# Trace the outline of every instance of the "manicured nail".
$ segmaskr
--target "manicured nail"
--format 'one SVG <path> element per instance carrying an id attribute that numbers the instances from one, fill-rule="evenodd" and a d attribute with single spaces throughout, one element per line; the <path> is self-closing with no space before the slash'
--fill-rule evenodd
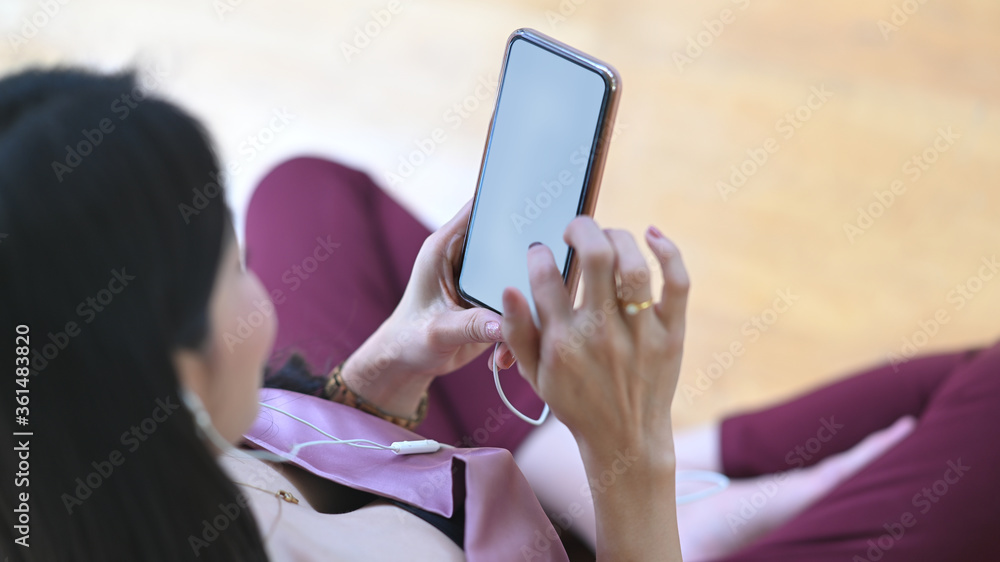
<path id="1" fill-rule="evenodd" d="M 665 237 L 660 230 L 656 227 L 652 225 L 650 225 L 649 230 L 650 233 L 653 237 L 662 239 L 665 238 Z"/>
<path id="2" fill-rule="evenodd" d="M 489 338 L 493 340 L 498 340 L 502 339 L 502 336 L 499 323 L 495 321 L 490 321 L 486 323 L 486 331 Z"/>
<path id="3" fill-rule="evenodd" d="M 501 364 L 505 369 L 512 365 L 514 361 L 514 355 L 510 350 L 506 350 L 503 355 L 501 360 Z"/>

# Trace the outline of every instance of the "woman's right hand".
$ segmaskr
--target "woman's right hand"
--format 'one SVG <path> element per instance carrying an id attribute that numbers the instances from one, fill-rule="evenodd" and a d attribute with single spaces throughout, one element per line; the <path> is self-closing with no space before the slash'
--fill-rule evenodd
<path id="1" fill-rule="evenodd" d="M 583 305 L 575 311 L 550 249 L 538 244 L 528 250 L 529 279 L 541 327 L 535 327 L 525 295 L 511 286 L 503 292 L 504 321 L 502 326 L 504 338 L 515 355 L 520 372 L 574 436 L 580 448 L 598 515 L 598 559 L 681 559 L 677 537 L 671 407 L 681 362 L 689 281 L 677 247 L 651 226 L 645 240 L 660 263 L 664 281 L 660 302 L 631 316 L 623 311 L 624 302 L 640 303 L 651 299 L 651 273 L 632 235 L 622 230 L 601 230 L 591 217 L 576 217 L 564 232 L 564 240 L 574 248 L 583 270 Z"/>
<path id="2" fill-rule="evenodd" d="M 638 303 L 651 299 L 651 272 L 631 234 L 622 230 L 601 230 L 591 217 L 581 216 L 569 223 L 563 238 L 574 248 L 583 270 L 584 292 L 582 306 L 575 311 L 550 249 L 539 243 L 528 250 L 529 277 L 541 327 L 534 325 L 526 298 L 512 286 L 503 292 L 504 319 L 503 336 L 515 355 L 520 372 L 584 448 L 629 447 L 650 451 L 672 443 L 670 412 L 681 361 L 688 277 L 676 246 L 653 229 L 647 230 L 647 243 L 659 261 L 665 279 L 661 301 L 633 316 L 626 315 L 617 297 L 619 289 L 624 302 Z M 616 282 L 616 272 L 621 280 L 620 290 Z"/>

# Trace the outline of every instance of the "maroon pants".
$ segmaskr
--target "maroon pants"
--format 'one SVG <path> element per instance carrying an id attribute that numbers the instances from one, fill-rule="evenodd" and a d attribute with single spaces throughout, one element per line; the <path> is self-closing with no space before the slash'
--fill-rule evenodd
<path id="1" fill-rule="evenodd" d="M 1000 511 L 996 498 L 1000 484 L 1000 343 L 990 348 L 916 358 L 897 367 L 883 366 L 856 374 L 787 403 L 758 412 L 727 418 L 721 425 L 722 459 L 725 472 L 732 477 L 756 476 L 811 465 L 828 456 L 848 449 L 867 436 L 907 414 L 918 417 L 918 425 L 905 439 L 780 528 L 724 560 L 728 562 L 796 560 L 813 561 L 1000 561 L 1000 540 L 992 534 L 1000 528 Z"/>
<path id="2" fill-rule="evenodd" d="M 247 212 L 245 237 L 247 266 L 258 275 L 274 300 L 278 326 L 272 367 L 293 350 L 302 353 L 316 374 L 323 374 L 352 353 L 379 327 L 400 302 L 418 251 L 430 231 L 362 173 L 327 160 L 304 157 L 284 162 L 271 171 L 257 186 Z M 515 417 L 499 399 L 487 361 L 492 347 L 459 371 L 437 378 L 429 389 L 429 413 L 416 432 L 445 443 L 461 446 L 491 446 L 515 450 L 533 427 Z M 515 368 L 500 373 L 507 398 L 522 411 L 537 417 L 543 405 Z"/>
<path id="3" fill-rule="evenodd" d="M 850 447 L 907 413 L 919 418 L 919 424 L 907 438 L 793 519 L 725 561 L 891 561 L 1000 560 L 1000 542 L 988 534 L 1000 521 L 995 495 L 1000 488 L 1000 347 L 918 358 L 898 366 L 898 373 L 888 366 L 862 372 L 787 403 L 761 411 L 729 417 L 721 424 L 722 462 L 729 477 L 758 476 L 810 465 Z M 275 353 L 299 350 L 320 374 L 353 352 L 389 316 L 401 297 L 417 253 L 429 231 L 360 172 L 317 158 L 300 158 L 283 163 L 262 180 L 250 203 L 246 224 L 247 263 L 273 295 L 279 324 Z M 461 370 L 436 380 L 431 386 L 429 415 L 417 431 L 440 441 L 463 446 L 496 446 L 515 450 L 532 427 L 513 417 L 500 401 L 486 366 L 488 351 Z M 507 395 L 523 411 L 536 416 L 542 404 L 514 368 L 501 375 Z M 753 516 L 750 511 L 732 516 Z"/>

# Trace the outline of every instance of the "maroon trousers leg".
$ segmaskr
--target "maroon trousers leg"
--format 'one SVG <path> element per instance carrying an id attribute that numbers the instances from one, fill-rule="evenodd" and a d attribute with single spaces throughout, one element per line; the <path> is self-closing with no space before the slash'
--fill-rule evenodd
<path id="1" fill-rule="evenodd" d="M 722 463 L 727 474 L 734 477 L 756 476 L 811 465 L 830 455 L 846 450 L 874 431 L 888 426 L 899 417 L 908 414 L 919 418 L 917 426 L 905 439 L 784 525 L 724 560 L 730 562 L 789 560 L 817 562 L 850 561 L 885 561 L 1000 560 L 1000 543 L 994 535 L 1000 515 L 995 497 L 1000 487 L 1000 344 L 987 349 L 921 357 L 899 365 L 898 372 L 888 365 L 868 370 L 776 407 L 724 419 L 721 428 Z"/>
<path id="2" fill-rule="evenodd" d="M 317 374 L 325 373 L 359 347 L 393 311 L 402 296 L 418 251 L 430 231 L 361 172 L 321 158 L 301 157 L 280 164 L 259 183 L 249 205 L 246 223 L 246 259 L 248 268 L 257 274 L 271 295 L 279 322 L 272 367 L 293 351 L 299 351 Z M 430 387 L 428 417 L 416 431 L 442 442 L 462 446 L 493 446 L 515 450 L 533 427 L 514 417 L 500 401 L 485 361 L 492 348 L 467 366 L 437 380 Z M 506 394 L 516 406 L 532 415 L 541 410 L 541 403 L 528 384 L 513 369 L 501 375 Z"/>

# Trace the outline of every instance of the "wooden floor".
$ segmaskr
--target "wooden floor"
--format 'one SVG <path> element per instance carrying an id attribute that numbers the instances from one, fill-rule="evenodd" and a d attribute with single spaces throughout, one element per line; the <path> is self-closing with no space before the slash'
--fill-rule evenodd
<path id="1" fill-rule="evenodd" d="M 601 224 L 639 232 L 653 222 L 682 246 L 693 280 L 685 363 L 675 408 L 678 427 L 771 402 L 903 352 L 908 340 L 921 352 L 989 343 L 1000 335 L 1000 275 L 983 265 L 1000 252 L 1000 8 L 996 0 L 843 0 L 838 2 L 518 0 L 487 2 L 448 0 L 353 2 L 235 0 L 71 1 L 48 17 L 34 0 L 4 2 L 0 10 L 0 67 L 5 72 L 31 64 L 81 63 L 106 70 L 132 64 L 144 70 L 149 87 L 184 104 L 207 123 L 226 162 L 239 167 L 231 177 L 230 202 L 239 215 L 245 208 L 253 182 L 277 160 L 304 151 L 328 155 L 364 169 L 430 226 L 444 222 L 473 193 L 505 40 L 516 27 L 534 27 L 615 64 L 623 76 L 624 92 L 619 117 L 621 130 L 610 155 L 596 217 Z M 440 128 L 445 139 L 409 173 L 399 163 Z"/>

